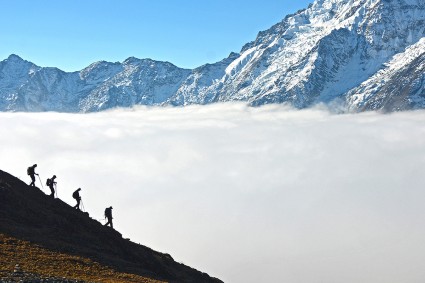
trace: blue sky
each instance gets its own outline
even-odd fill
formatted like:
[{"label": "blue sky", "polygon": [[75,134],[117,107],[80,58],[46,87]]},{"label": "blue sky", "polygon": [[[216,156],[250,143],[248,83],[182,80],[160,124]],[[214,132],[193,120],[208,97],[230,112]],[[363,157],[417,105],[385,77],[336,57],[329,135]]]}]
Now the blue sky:
[{"label": "blue sky", "polygon": [[12,54],[16,54],[40,66],[54,66],[66,71],[79,70],[98,60],[115,61],[122,61],[131,56],[171,62],[179,67],[192,68],[208,63],[216,62],[226,57],[231,51],[238,52],[244,44],[254,39],[259,31],[267,29],[284,18],[288,14],[308,6],[314,0],[264,0],[260,1],[240,0],[182,0],[178,1],[166,0],[122,0],[118,1],[104,0],[47,0],[41,1],[19,0],[1,0],[0,5],[1,14],[0,21],[0,31],[2,42],[0,46],[0,61]]}]

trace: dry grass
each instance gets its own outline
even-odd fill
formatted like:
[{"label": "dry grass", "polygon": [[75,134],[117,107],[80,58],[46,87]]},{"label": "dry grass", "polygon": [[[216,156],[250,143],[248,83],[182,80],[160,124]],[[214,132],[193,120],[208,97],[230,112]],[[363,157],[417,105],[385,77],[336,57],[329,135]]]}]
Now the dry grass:
[{"label": "dry grass", "polygon": [[82,280],[92,282],[106,282],[123,283],[130,282],[157,283],[162,282],[131,274],[118,272],[108,267],[102,265],[87,258],[69,255],[52,251],[26,241],[19,240],[0,233],[0,270],[12,272],[14,270],[15,264],[19,264],[23,271],[50,277],[62,277],[70,279]]}]

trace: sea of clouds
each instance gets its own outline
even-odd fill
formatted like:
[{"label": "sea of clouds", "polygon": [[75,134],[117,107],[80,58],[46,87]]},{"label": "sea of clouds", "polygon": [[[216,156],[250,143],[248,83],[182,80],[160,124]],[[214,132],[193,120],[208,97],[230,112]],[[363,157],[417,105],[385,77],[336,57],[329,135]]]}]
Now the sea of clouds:
[{"label": "sea of clouds", "polygon": [[36,162],[43,181],[54,174],[58,176],[58,196],[73,206],[72,192],[80,186],[85,207],[91,217],[101,220],[105,206],[113,206],[115,228],[133,241],[170,254],[177,260],[228,282],[297,282],[304,283],[327,282],[412,282],[422,282],[425,277],[425,146],[425,111],[385,114],[371,113],[335,115],[320,109],[296,110],[280,105],[251,108],[241,104],[219,104],[208,106],[191,106],[183,108],[138,108],[89,114],[27,113],[0,113],[0,168],[30,183],[25,169]]}]

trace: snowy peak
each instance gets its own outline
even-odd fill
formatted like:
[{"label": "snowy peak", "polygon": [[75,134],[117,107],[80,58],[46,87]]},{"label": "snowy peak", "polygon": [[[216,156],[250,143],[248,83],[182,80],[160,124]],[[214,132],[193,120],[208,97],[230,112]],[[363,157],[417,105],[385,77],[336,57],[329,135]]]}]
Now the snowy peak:
[{"label": "snowy peak", "polygon": [[81,71],[79,72],[80,76],[81,79],[84,80],[92,82],[97,82],[101,80],[104,80],[115,75],[116,73],[121,72],[123,68],[121,64],[119,63],[113,63],[104,61],[100,61],[92,64],[87,67]]},{"label": "snowy peak", "polygon": [[240,57],[229,65],[226,70],[227,77],[224,83],[219,100],[223,101],[236,100],[245,100],[254,105],[288,102],[297,107],[303,108],[322,102],[328,103],[355,87],[382,68],[382,64],[411,44],[417,42],[424,34],[424,4],[419,1],[346,0],[341,1],[316,1],[308,8],[286,17],[282,22],[259,34],[256,40],[244,46]]},{"label": "snowy peak", "polygon": [[[338,104],[338,109],[343,106],[350,111],[357,111],[373,109],[408,109],[412,107],[422,107],[424,99],[423,88],[417,86],[421,80],[417,74],[421,69],[422,53],[411,51],[423,49],[422,44],[416,45],[425,36],[425,2],[421,0],[317,0],[306,8],[288,16],[267,30],[259,32],[255,40],[243,46],[240,53],[233,53],[227,58],[213,64],[207,64],[191,70],[179,68],[168,62],[161,62],[150,59],[127,58],[123,63],[97,62],[76,73],[67,73],[38,67],[13,55],[0,63],[0,109],[5,110],[41,111],[48,110],[75,112],[98,111],[115,107],[130,107],[134,105],[176,105],[205,104],[226,101],[245,101],[253,106],[271,103],[287,103],[298,108],[310,107],[316,104],[323,103],[333,107]],[[406,79],[402,81],[410,86],[403,88],[408,103],[394,107],[385,104],[391,99],[380,99],[368,104],[366,100],[382,96],[382,91],[387,90],[390,85],[396,86],[402,73]],[[378,93],[359,96],[359,90],[373,89],[364,84],[375,84],[378,77],[386,82]],[[398,95],[394,89],[391,95]]]},{"label": "snowy peak", "polygon": [[5,62],[13,64],[14,63],[20,62],[25,60],[22,59],[22,58],[15,54],[11,54],[5,61]]},{"label": "snowy peak", "polygon": [[7,77],[23,77],[31,74],[35,72],[39,69],[39,67],[30,62],[24,60],[20,57],[14,54],[13,54],[3,61],[0,62],[0,78]]},{"label": "snowy peak", "polygon": [[14,110],[21,109],[18,100],[19,100],[18,95],[19,89],[26,83],[31,80],[34,74],[39,71],[40,68],[32,63],[24,60],[16,55],[12,54],[5,60],[0,62],[0,110]]},{"label": "snowy peak", "polygon": [[131,56],[122,63],[114,63],[100,62],[86,70],[83,77],[88,78],[97,78],[91,80],[93,88],[85,86],[85,97],[80,100],[79,107],[83,112],[97,111],[119,106],[122,107],[130,107],[137,104],[148,105],[160,105],[170,97],[175,94],[178,88],[190,72],[189,70],[179,68],[172,64],[167,62],[161,62],[148,59],[139,59]]}]

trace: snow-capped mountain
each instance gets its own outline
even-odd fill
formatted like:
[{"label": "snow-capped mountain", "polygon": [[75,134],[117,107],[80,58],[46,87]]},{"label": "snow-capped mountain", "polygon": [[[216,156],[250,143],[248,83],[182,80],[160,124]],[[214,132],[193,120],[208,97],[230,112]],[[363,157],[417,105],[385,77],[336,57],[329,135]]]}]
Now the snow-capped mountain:
[{"label": "snow-capped mountain", "polygon": [[223,78],[214,82],[212,87],[217,95],[212,100],[203,102],[243,100],[255,105],[277,102],[289,102],[299,108],[307,107],[320,102],[328,103],[343,96],[350,90],[356,87],[383,68],[383,64],[389,61],[396,54],[402,52],[409,46],[420,40],[425,35],[425,2],[421,0],[393,0],[389,1],[377,0],[325,0],[315,2],[307,9],[286,17],[282,22],[259,34],[256,40],[244,46],[239,57],[228,65]]},{"label": "snow-capped mountain", "polygon": [[72,112],[96,111],[119,106],[125,107],[137,104],[150,105],[176,105],[205,104],[222,101],[245,101],[253,105],[272,103],[289,103],[298,108],[308,107],[321,103],[351,111],[382,109],[390,111],[425,107],[424,45],[425,25],[425,0],[317,0],[306,9],[285,17],[282,21],[265,31],[260,32],[255,40],[245,45],[239,54],[233,53],[219,62],[202,66],[193,70],[181,69],[169,63],[145,59],[130,58],[121,63],[96,62],[80,72],[66,73],[54,68],[41,68],[14,55],[0,63],[0,110],[40,111],[49,110]]},{"label": "snow-capped mountain", "polygon": [[349,91],[345,96],[346,104],[354,110],[364,110],[382,108],[389,111],[397,110],[416,109],[425,109],[425,38],[422,38],[419,42],[406,49],[406,51],[396,55],[390,62],[386,63],[384,68],[379,71],[374,75],[359,86]]},{"label": "snow-capped mountain", "polygon": [[79,72],[66,73],[56,68],[42,68],[26,61],[15,55],[11,55],[8,59],[0,62],[0,82],[1,110],[24,111],[39,111],[86,112],[102,110],[119,106],[128,107],[136,104],[151,105],[157,105],[161,104],[174,94],[192,71],[179,68],[167,62],[160,62],[148,59],[129,58],[122,63],[96,62]]}]

